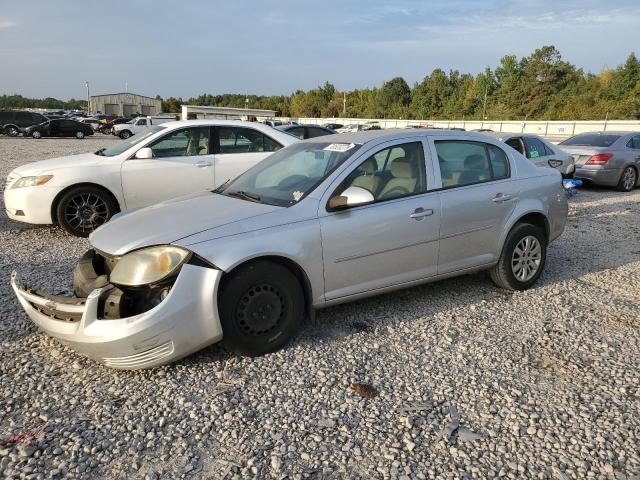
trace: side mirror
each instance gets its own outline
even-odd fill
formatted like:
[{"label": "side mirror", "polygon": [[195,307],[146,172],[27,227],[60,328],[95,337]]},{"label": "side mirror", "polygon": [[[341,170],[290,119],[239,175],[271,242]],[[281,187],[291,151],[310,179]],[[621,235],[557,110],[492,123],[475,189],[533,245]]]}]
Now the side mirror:
[{"label": "side mirror", "polygon": [[375,201],[373,194],[367,190],[361,187],[351,186],[344,190],[341,194],[333,196],[328,203],[329,211],[342,210],[370,203]]},{"label": "side mirror", "polygon": [[135,157],[137,159],[150,159],[154,158],[154,155],[152,149],[147,147],[145,147],[140,149],[136,152]]}]

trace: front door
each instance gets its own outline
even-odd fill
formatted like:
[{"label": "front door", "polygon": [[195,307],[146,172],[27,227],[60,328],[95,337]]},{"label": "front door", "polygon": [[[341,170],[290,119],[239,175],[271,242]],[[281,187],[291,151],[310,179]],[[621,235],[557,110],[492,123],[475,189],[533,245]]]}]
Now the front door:
[{"label": "front door", "polygon": [[452,139],[434,140],[432,148],[437,155],[442,185],[442,215],[438,269],[439,274],[448,273],[488,264],[496,261],[500,253],[499,242],[506,223],[516,203],[518,192],[516,183],[510,180],[511,173],[510,162],[505,152],[497,146],[483,142]]},{"label": "front door", "polygon": [[255,129],[243,127],[216,127],[215,144],[216,151],[214,159],[215,181],[216,186],[223,184],[229,180],[234,179],[241,174],[264,159],[282,146],[268,136]]},{"label": "front door", "polygon": [[342,211],[328,212],[324,204],[320,208],[320,217],[325,278],[325,299],[330,300],[409,282],[435,275],[437,271],[438,241],[441,208],[439,193],[428,191],[424,144],[421,140],[385,146],[350,171],[334,190],[332,194],[338,194],[351,185],[369,190],[375,199],[374,203]]},{"label": "front door", "polygon": [[210,152],[210,127],[193,127],[172,131],[149,145],[153,152],[154,157],[150,159],[141,159],[131,158],[123,162],[121,170],[123,192],[127,208],[138,208],[153,204],[163,200],[201,191],[214,189],[213,156]]}]

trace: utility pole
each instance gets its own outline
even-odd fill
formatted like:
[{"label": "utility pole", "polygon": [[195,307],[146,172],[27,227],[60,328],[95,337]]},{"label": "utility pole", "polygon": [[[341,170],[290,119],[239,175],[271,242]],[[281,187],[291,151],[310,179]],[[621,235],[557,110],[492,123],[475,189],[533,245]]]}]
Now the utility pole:
[{"label": "utility pole", "polygon": [[87,98],[87,115],[91,115],[90,93],[89,82],[90,81],[86,81],[85,83]]},{"label": "utility pole", "polygon": [[343,115],[347,114],[346,113],[346,92],[343,92]]},{"label": "utility pole", "polygon": [[486,106],[488,90],[488,83],[485,87],[484,97],[483,104],[483,112],[482,119],[483,121],[486,120]]},{"label": "utility pole", "polygon": [[125,93],[128,93],[128,82],[129,81],[125,80]]}]

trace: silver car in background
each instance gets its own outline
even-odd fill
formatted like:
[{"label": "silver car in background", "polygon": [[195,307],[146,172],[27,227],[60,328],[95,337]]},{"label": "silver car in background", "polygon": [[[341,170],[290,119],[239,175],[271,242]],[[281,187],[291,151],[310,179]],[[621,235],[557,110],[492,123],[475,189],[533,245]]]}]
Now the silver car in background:
[{"label": "silver car in background", "polygon": [[531,161],[538,166],[555,168],[565,177],[569,177],[574,173],[575,167],[574,159],[571,155],[545,139],[537,135],[520,133],[492,132],[484,132],[485,134],[493,137],[507,144],[525,156]]},{"label": "silver car in background", "polygon": [[576,166],[575,177],[597,185],[616,187],[619,191],[630,191],[640,183],[640,132],[611,132],[597,132],[578,134],[560,143],[559,146],[573,156]]},{"label": "silver car in background", "polygon": [[109,366],[128,370],[165,364],[220,340],[232,353],[253,356],[275,351],[291,339],[304,316],[324,307],[449,277],[488,269],[494,282],[505,289],[522,290],[531,287],[543,272],[548,244],[563,232],[568,206],[558,171],[538,168],[516,151],[485,135],[441,130],[384,130],[318,137],[283,148],[232,181],[211,192],[201,192],[117,215],[89,237],[92,247],[82,258],[74,271],[74,297],[57,297],[24,287],[14,272],[11,285],[28,316],[44,331],[81,352]]}]

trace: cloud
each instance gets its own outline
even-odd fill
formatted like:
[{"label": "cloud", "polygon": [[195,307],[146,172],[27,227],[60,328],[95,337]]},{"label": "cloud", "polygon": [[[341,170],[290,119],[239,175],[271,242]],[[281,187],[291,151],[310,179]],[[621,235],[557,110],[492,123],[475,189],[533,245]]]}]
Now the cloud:
[{"label": "cloud", "polygon": [[16,25],[15,22],[11,21],[12,20],[0,18],[0,30],[5,29],[11,28],[15,26]]}]

